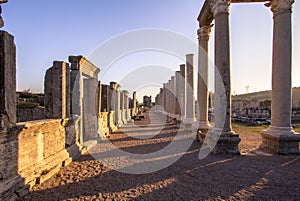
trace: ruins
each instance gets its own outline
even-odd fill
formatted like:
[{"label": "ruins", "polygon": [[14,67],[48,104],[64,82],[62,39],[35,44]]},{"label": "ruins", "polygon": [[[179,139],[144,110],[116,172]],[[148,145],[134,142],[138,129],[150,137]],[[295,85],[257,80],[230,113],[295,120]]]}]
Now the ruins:
[{"label": "ruins", "polygon": [[[17,122],[16,65],[16,48],[13,36],[6,31],[0,30],[0,152],[0,198],[4,200],[14,200],[25,195],[32,186],[44,182],[95,144],[102,140],[107,140],[112,133],[125,124],[132,122],[132,117],[137,116],[136,92],[133,92],[131,100],[128,90],[123,90],[119,83],[113,81],[105,84],[97,78],[101,69],[82,55],[68,57],[68,61],[54,61],[52,66],[45,72],[44,86],[44,107],[38,109],[44,113],[38,118],[25,118]],[[163,85],[155,99],[155,104],[162,106],[163,110],[156,111],[161,115],[167,116],[168,122],[173,122],[181,126],[182,131],[195,133],[202,144],[209,144],[215,140],[217,144],[210,151],[214,154],[240,154],[238,146],[241,140],[239,136],[232,130],[231,121],[231,85],[230,70],[229,9],[231,3],[237,3],[266,2],[262,0],[206,0],[198,17],[199,29],[197,33],[199,41],[198,64],[198,75],[194,76],[194,54],[186,54],[186,64],[180,65],[179,70]],[[273,0],[266,4],[271,7],[274,16],[272,93],[271,124],[268,129],[261,133],[263,139],[261,149],[274,154],[300,154],[299,146],[300,136],[293,131],[291,124],[291,46],[292,42],[291,31],[291,15],[293,0]],[[215,33],[215,62],[214,127],[208,122],[208,91],[207,87],[208,71],[208,45],[213,20]],[[196,76],[198,80],[197,95],[198,108],[196,112],[194,92],[194,80]],[[4,25],[0,16],[0,28]],[[0,6],[7,1],[1,0]],[[151,106],[151,96],[150,101],[146,104]]]},{"label": "ruins", "polygon": [[[192,55],[186,55],[186,66],[180,65],[181,78],[185,81],[179,85],[179,93],[172,89],[174,82],[173,78],[164,84],[156,98],[156,104],[163,106],[167,115],[172,119],[177,112],[174,106],[174,94],[181,103],[181,116],[182,122],[186,130],[192,130],[197,133],[197,138],[203,142],[203,137],[208,141],[216,141],[217,143],[212,152],[216,154],[240,154],[238,145],[241,140],[238,135],[232,130],[231,121],[231,93],[230,62],[229,21],[229,9],[231,3],[267,2],[264,0],[206,0],[197,19],[199,23],[198,36],[199,43],[198,60],[198,86],[197,99],[198,104],[197,119],[194,118],[195,102],[193,94],[193,77],[192,73],[193,65],[193,59]],[[292,58],[291,49],[292,40],[291,35],[291,17],[293,0],[273,0],[264,5],[270,7],[274,17],[274,22],[272,76],[272,91],[271,124],[269,128],[261,133],[263,140],[261,147],[264,150],[276,154],[300,154],[299,148],[300,136],[293,131],[291,124],[291,62]],[[214,99],[214,126],[211,127],[208,120],[208,92],[207,88],[208,60],[208,45],[211,29],[214,25],[215,33],[215,55],[214,68],[215,74],[214,81],[215,92]]]}]

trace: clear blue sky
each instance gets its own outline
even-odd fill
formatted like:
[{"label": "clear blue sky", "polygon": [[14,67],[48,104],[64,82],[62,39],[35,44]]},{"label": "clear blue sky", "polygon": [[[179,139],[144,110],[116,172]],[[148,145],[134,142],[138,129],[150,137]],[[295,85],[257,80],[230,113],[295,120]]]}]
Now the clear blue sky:
[{"label": "clear blue sky", "polygon": [[[17,48],[17,90],[30,89],[37,92],[43,90],[44,73],[52,64],[54,60],[67,60],[68,56],[80,54],[87,57],[101,44],[115,36],[132,30],[150,28],[169,30],[180,34],[197,43],[197,37],[196,32],[198,28],[197,17],[204,0],[191,0],[187,1],[179,0],[93,0],[86,1],[72,0],[54,0],[50,1],[34,0],[27,1],[11,0],[3,6],[3,15],[6,25],[4,29],[14,35]],[[232,72],[232,91],[236,93],[244,93],[246,85],[250,86],[249,92],[271,89],[272,24],[272,14],[269,8],[264,7],[263,3],[255,4],[232,4],[230,17]],[[300,3],[296,0],[293,11],[293,86],[300,86],[300,38]],[[213,60],[213,33],[210,43],[210,55]],[[169,63],[174,66],[174,61],[177,69],[180,62],[176,60]]]}]

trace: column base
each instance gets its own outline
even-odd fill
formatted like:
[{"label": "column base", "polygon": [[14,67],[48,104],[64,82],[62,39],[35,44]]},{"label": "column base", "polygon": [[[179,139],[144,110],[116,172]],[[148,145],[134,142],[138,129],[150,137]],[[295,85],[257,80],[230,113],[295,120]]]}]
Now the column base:
[{"label": "column base", "polygon": [[119,120],[117,123],[117,127],[119,128],[123,126],[124,125],[122,120]]},{"label": "column base", "polygon": [[208,132],[211,128],[210,124],[208,123],[210,122],[205,121],[201,122],[200,120],[199,125],[199,130],[203,133],[207,134]]},{"label": "column base", "polygon": [[295,133],[290,127],[278,127],[270,126],[268,129],[261,132],[262,140],[262,144],[259,148],[266,152],[279,155],[300,154],[300,134]]},{"label": "column base", "polygon": [[239,137],[239,135],[231,131],[226,132],[222,131],[219,129],[214,129],[210,131],[209,131],[207,135],[207,142],[209,146],[211,149],[211,153],[217,155],[225,154],[229,154],[240,155],[240,152],[238,146],[241,140]]},{"label": "column base", "polygon": [[112,133],[118,129],[116,125],[112,124],[114,125],[109,125],[108,129],[109,127],[109,133]]},{"label": "column base", "polygon": [[133,123],[134,121],[134,120],[130,118],[131,119],[127,119],[127,123]]},{"label": "column base", "polygon": [[201,144],[207,144],[207,133],[212,130],[211,126],[210,126],[205,127],[205,130],[203,125],[202,128],[200,128],[199,123],[198,121],[197,123],[193,124],[193,133],[196,137],[196,141],[197,141]]},{"label": "column base", "polygon": [[110,131],[109,127],[104,127],[106,128],[99,127],[98,130],[99,138],[102,140],[106,140],[110,137],[109,134],[110,136]]},{"label": "column base", "polygon": [[183,122],[183,127],[184,131],[193,131],[193,124],[195,124],[195,119],[193,118],[185,118],[184,120],[183,118],[182,124]]}]

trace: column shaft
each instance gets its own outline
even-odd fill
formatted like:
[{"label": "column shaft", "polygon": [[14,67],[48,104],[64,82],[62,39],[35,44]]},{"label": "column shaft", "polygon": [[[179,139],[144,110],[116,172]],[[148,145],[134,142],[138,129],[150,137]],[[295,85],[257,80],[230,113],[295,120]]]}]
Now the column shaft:
[{"label": "column shaft", "polygon": [[291,63],[292,49],[291,18],[291,11],[286,12],[274,11],[273,49],[272,74],[272,109],[271,116],[272,126],[278,127],[282,127],[291,128]]},{"label": "column shaft", "polygon": [[208,120],[208,60],[209,62],[208,53],[208,42],[211,29],[211,25],[207,25],[209,26],[202,26],[198,31],[199,48],[198,53],[198,91],[197,95],[198,109],[197,121],[198,121],[200,130],[207,130],[210,126]]},{"label": "column shaft", "polygon": [[186,68],[185,64],[181,64],[180,67],[180,97],[181,113],[181,119],[187,118],[186,117]]},{"label": "column shaft", "polygon": [[[230,68],[230,58],[229,35],[229,15],[228,11],[226,12],[220,12],[218,9],[220,8],[215,8],[216,11],[215,16],[215,96],[214,100],[215,118],[215,127],[225,132],[231,132],[231,91]],[[223,4],[219,3],[214,6],[219,7],[225,6]]]},{"label": "column shaft", "polygon": [[195,115],[195,107],[193,91],[194,89],[194,79],[193,58],[193,54],[190,54],[186,55],[186,118],[190,121],[194,121]]}]

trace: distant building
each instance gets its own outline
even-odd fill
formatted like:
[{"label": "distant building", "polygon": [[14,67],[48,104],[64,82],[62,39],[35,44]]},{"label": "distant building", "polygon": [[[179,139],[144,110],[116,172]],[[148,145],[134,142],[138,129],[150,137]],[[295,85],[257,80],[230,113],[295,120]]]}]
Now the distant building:
[{"label": "distant building", "polygon": [[147,97],[149,96],[144,96],[143,99],[143,106],[149,106],[150,108],[152,101],[152,100],[151,96]]}]

